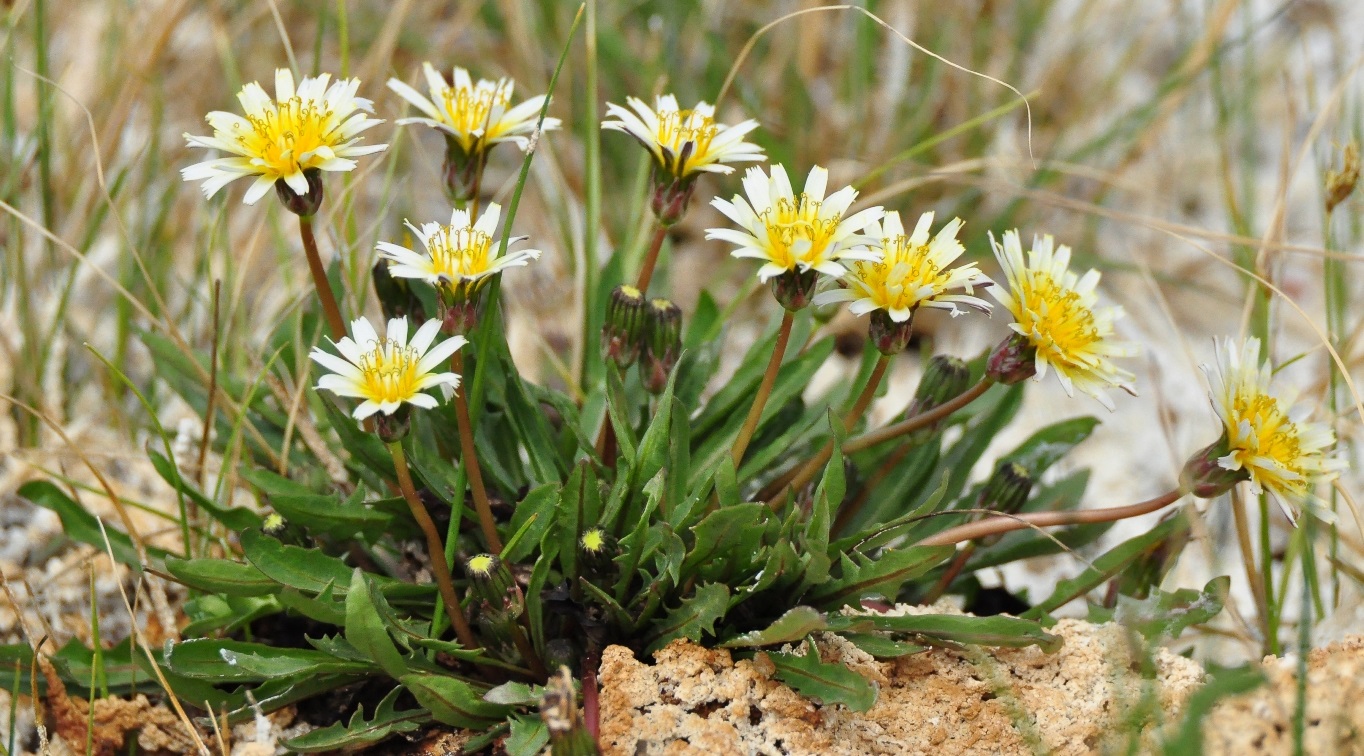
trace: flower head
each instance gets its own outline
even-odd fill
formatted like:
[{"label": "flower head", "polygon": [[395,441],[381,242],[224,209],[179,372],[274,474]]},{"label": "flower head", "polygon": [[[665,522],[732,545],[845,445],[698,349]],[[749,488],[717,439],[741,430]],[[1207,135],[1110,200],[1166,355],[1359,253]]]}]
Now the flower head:
[{"label": "flower head", "polygon": [[1070,250],[1066,245],[1055,246],[1051,235],[1036,237],[1025,262],[1018,231],[1007,231],[1001,245],[991,236],[995,254],[1007,278],[1008,291],[997,285],[990,288],[991,294],[1013,315],[1015,322],[1010,326],[1035,352],[1035,369],[1038,380],[1044,378],[1049,368],[1053,370],[1069,396],[1075,387],[1094,397],[1110,410],[1114,407],[1105,390],[1110,387],[1117,387],[1134,394],[1133,374],[1114,365],[1112,358],[1135,354],[1135,345],[1113,340],[1113,324],[1123,314],[1120,306],[1097,307],[1096,287],[1100,277],[1099,271],[1090,270],[1081,278],[1069,270]]},{"label": "flower head", "polygon": [[392,416],[404,403],[423,408],[433,408],[439,404],[436,398],[424,391],[443,384],[458,389],[460,376],[451,372],[435,372],[453,353],[467,343],[463,337],[456,336],[434,343],[441,327],[438,320],[427,321],[409,340],[407,318],[396,318],[388,321],[385,338],[381,340],[367,318],[361,317],[351,323],[351,335],[333,343],[341,358],[315,347],[309,357],[331,372],[320,378],[316,388],[331,391],[339,396],[362,399],[353,416],[359,421],[380,412]]},{"label": "flower head", "polygon": [[1212,391],[1213,405],[1223,425],[1224,435],[1217,464],[1225,470],[1242,472],[1256,494],[1266,490],[1274,495],[1292,520],[1288,504],[1303,502],[1315,480],[1332,478],[1343,465],[1342,461],[1328,457],[1325,450],[1336,442],[1332,431],[1326,424],[1306,422],[1307,406],[1292,407],[1292,397],[1277,395],[1271,388],[1272,377],[1270,365],[1260,363],[1260,341],[1249,337],[1239,347],[1230,339],[1216,341],[1217,369],[1204,366]]},{"label": "flower head", "polygon": [[[956,236],[963,222],[954,218],[930,239],[929,232],[935,214],[930,211],[921,215],[913,232],[906,236],[898,211],[885,214],[884,224],[876,220],[869,226],[870,236],[878,240],[883,254],[881,261],[852,261],[841,280],[847,287],[833,289],[817,294],[813,302],[818,305],[850,300],[849,311],[858,316],[882,309],[896,324],[908,321],[918,307],[925,306],[949,310],[954,316],[961,313],[960,304],[988,313],[990,304],[972,295],[975,286],[990,285],[989,281],[972,262],[952,269],[947,267],[965,251]],[[963,288],[966,294],[950,293]]]},{"label": "flower head", "polygon": [[730,202],[717,197],[711,203],[743,230],[715,228],[706,230],[706,238],[725,241],[739,246],[732,253],[735,257],[765,260],[758,272],[759,279],[764,282],[783,273],[816,271],[832,276],[842,276],[847,270],[840,260],[880,261],[880,254],[866,245],[875,241],[862,233],[867,226],[885,215],[881,207],[868,208],[845,218],[844,214],[858,194],[852,187],[845,187],[825,197],[828,170],[817,166],[811,170],[800,194],[795,194],[784,167],[772,166],[770,178],[760,167],[749,168],[742,180],[747,198],[737,195]]},{"label": "flower head", "polygon": [[[415,123],[425,124],[444,133],[460,147],[466,156],[481,153],[502,142],[514,142],[524,151],[527,147],[545,100],[545,95],[534,96],[512,107],[514,81],[504,78],[494,81],[482,79],[475,83],[467,70],[460,67],[453,68],[453,86],[429,63],[423,63],[423,70],[430,94],[429,98],[395,77],[387,82],[388,87],[425,115],[418,117],[401,118],[395,122],[400,125]],[[541,128],[546,131],[559,128],[560,122],[557,118],[545,118]]]},{"label": "flower head", "polygon": [[702,101],[689,110],[681,109],[674,95],[657,96],[653,109],[639,98],[627,97],[628,109],[608,102],[608,116],[616,119],[603,122],[603,128],[623,132],[635,138],[653,155],[657,169],[675,180],[682,180],[698,172],[732,173],[733,169],[728,163],[747,162],[761,162],[765,157],[761,147],[743,140],[744,136],[758,127],[758,121],[750,119],[734,125],[719,124],[714,120],[714,106]]},{"label": "flower head", "polygon": [[[407,226],[420,241],[424,250],[420,252],[389,242],[378,242],[377,248],[383,258],[390,261],[389,274],[396,278],[415,278],[424,280],[441,290],[448,317],[453,309],[458,311],[458,323],[452,322],[453,331],[468,330],[476,315],[477,297],[483,284],[492,276],[510,267],[527,265],[530,260],[540,258],[540,249],[522,249],[498,255],[499,243],[494,237],[502,208],[492,202],[475,222],[466,210],[454,209],[449,225],[431,222],[418,227],[407,221]],[[508,247],[527,238],[523,236],[510,238]]]},{"label": "flower head", "polygon": [[330,84],[330,76],[304,77],[297,87],[289,69],[277,69],[273,101],[258,83],[247,84],[237,96],[246,116],[220,111],[210,112],[205,118],[215,131],[212,137],[184,135],[189,146],[216,149],[233,155],[194,164],[182,170],[184,181],[202,180],[204,194],[210,198],[225,185],[244,176],[258,177],[244,197],[245,204],[254,204],[280,180],[297,196],[311,194],[307,171],[350,171],[357,165],[353,158],[382,151],[387,145],[359,145],[359,134],[383,122],[366,116],[372,109],[370,100],[356,97],[359,79],[340,80]]}]

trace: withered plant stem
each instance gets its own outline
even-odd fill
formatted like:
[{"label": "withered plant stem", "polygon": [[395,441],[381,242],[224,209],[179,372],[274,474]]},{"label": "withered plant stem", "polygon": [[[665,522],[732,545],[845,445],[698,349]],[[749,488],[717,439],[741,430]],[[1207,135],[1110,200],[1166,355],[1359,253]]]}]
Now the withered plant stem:
[{"label": "withered plant stem", "polygon": [[394,441],[387,444],[392,456],[400,490],[418,524],[425,536],[429,560],[449,619],[461,644],[470,650],[481,648],[463,612],[459,597],[456,592],[445,556],[444,545],[429,512],[414,488],[401,442]]},{"label": "withered plant stem", "polygon": [[[816,455],[807,461],[790,480],[773,491],[765,491],[760,495],[770,507],[776,507],[780,499],[780,494],[788,486],[798,492],[815,477],[832,456],[835,440],[831,438]],[[878,359],[863,389],[843,419],[844,429],[851,429],[862,417],[871,403],[889,365],[890,358],[883,354]]]},{"label": "withered plant stem", "polygon": [[953,527],[917,542],[915,546],[933,546],[954,544],[1027,528],[1111,522],[1139,516],[1157,511],[1180,499],[1186,492],[1177,488],[1150,500],[1122,507],[1056,512],[1044,512],[1005,516],[995,516]]},{"label": "withered plant stem", "polygon": [[734,466],[738,470],[744,454],[757,428],[767,401],[771,393],[788,344],[794,320],[794,313],[789,310],[784,310],[776,342],[757,394],[732,449],[732,458]]},{"label": "withered plant stem", "polygon": [[643,295],[647,296],[648,290],[667,231],[667,226],[660,222],[657,225],[648,250],[644,259],[636,287]]},{"label": "withered plant stem", "polygon": [[[468,407],[465,391],[459,390],[454,397],[458,430],[461,446],[461,454],[481,529],[490,552],[495,555],[500,555],[503,545],[497,532],[477,456],[473,429]],[[452,372],[464,377],[464,361],[461,353],[457,350],[450,360]]]},{"label": "withered plant stem", "polygon": [[309,268],[328,324],[332,339],[338,341],[346,335],[346,326],[320,256],[310,217],[300,215],[299,220],[300,234]]}]

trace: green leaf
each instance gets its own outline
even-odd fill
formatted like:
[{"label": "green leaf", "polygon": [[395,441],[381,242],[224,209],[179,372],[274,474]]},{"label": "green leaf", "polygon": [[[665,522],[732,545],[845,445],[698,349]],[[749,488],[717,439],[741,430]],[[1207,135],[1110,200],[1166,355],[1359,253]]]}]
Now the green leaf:
[{"label": "green leaf", "polygon": [[340,409],[331,397],[319,392],[318,397],[333,429],[339,437],[344,448],[351,454],[352,467],[356,462],[375,474],[381,479],[391,481],[396,479],[396,474],[391,457],[387,449],[375,434],[364,432],[357,421],[350,415]]},{"label": "green leaf", "polygon": [[776,677],[803,695],[819,700],[825,705],[840,704],[853,711],[862,712],[868,711],[875,703],[877,696],[875,688],[865,678],[843,665],[824,663],[813,642],[807,642],[804,655],[776,653],[768,654],[776,669]]},{"label": "green leaf", "polygon": [[565,467],[552,442],[553,434],[547,422],[543,411],[532,403],[520,374],[512,362],[504,341],[498,341],[497,348],[507,379],[504,384],[506,407],[506,416],[515,431],[515,436],[527,453],[531,483],[535,485],[561,481]]},{"label": "green leaf", "polygon": [[812,589],[807,599],[828,612],[854,603],[866,595],[875,594],[894,600],[904,582],[923,574],[955,553],[954,546],[917,546],[901,549],[886,549],[875,560],[859,552],[840,553],[840,569],[838,577]]},{"label": "green leaf", "polygon": [[[344,595],[351,583],[352,568],[339,559],[325,555],[318,550],[284,544],[255,530],[249,530],[241,533],[240,540],[244,555],[250,563],[268,577],[281,585],[294,588],[305,594],[320,595],[331,586],[338,596]],[[414,585],[379,576],[372,576],[375,584],[389,600],[430,604],[434,600],[435,588],[430,585]]]},{"label": "green leaf", "polygon": [[[144,567],[130,537],[107,522],[102,530],[99,520],[82,505],[74,501],[52,483],[40,480],[26,483],[17,490],[19,496],[56,513],[62,522],[64,534],[73,540],[93,546],[101,553],[112,548],[112,555],[118,562],[138,570]],[[149,557],[163,559],[168,553],[163,549],[148,545],[146,549]],[[108,537],[108,547],[105,540],[106,532]]]},{"label": "green leaf", "polygon": [[262,596],[278,590],[277,584],[252,565],[220,558],[197,558],[188,560],[167,556],[164,563],[166,569],[176,581],[191,588],[211,593],[222,593],[234,596]]},{"label": "green leaf", "polygon": [[1048,653],[1058,650],[1063,640],[1046,632],[1038,622],[1000,615],[984,617],[930,614],[910,615],[890,615],[869,613],[852,616],[841,616],[831,621],[832,628],[838,630],[842,626],[859,631],[870,629],[906,634],[918,639],[936,640],[963,644],[1011,647],[1038,646]]},{"label": "green leaf", "polygon": [[491,703],[512,706],[538,706],[543,688],[518,681],[509,681],[495,687],[485,693],[483,699]]},{"label": "green leaf", "polygon": [[[1230,577],[1222,576],[1208,582],[1202,590],[1182,589],[1171,592],[1155,591],[1146,599],[1138,599],[1120,594],[1117,598],[1117,606],[1111,613],[1111,619],[1136,631],[1153,643],[1163,643],[1177,637],[1189,626],[1208,622],[1222,611],[1230,583]],[[1099,620],[1106,621],[1108,616]]]},{"label": "green leaf", "polygon": [[376,744],[393,736],[414,732],[430,721],[430,714],[422,709],[396,710],[395,703],[403,688],[395,687],[376,705],[372,718],[365,720],[363,703],[358,707],[346,725],[339,722],[284,741],[283,746],[289,752],[306,753],[359,750],[363,747]]},{"label": "green leaf", "polygon": [[316,494],[296,495],[274,495],[270,497],[270,505],[291,523],[303,526],[315,534],[323,534],[344,540],[358,537],[370,543],[391,529],[392,515],[367,507],[362,500],[362,491],[358,489],[353,495],[344,501],[337,496]]},{"label": "green leaf", "polygon": [[1033,480],[1039,480],[1044,472],[1090,436],[1099,423],[1097,418],[1085,416],[1061,421],[1045,427],[1035,433],[1011,452],[1001,457],[1001,462],[1011,462],[1020,464],[1026,469]]},{"label": "green leaf", "polygon": [[613,364],[608,366],[606,372],[607,383],[608,412],[615,434],[617,443],[622,457],[633,465],[636,465],[638,443],[630,416],[632,408],[619,371]]},{"label": "green leaf", "polygon": [[1059,581],[1050,597],[1034,606],[1021,616],[1028,618],[1038,618],[1053,611],[1072,600],[1081,597],[1120,573],[1132,564],[1161,546],[1176,528],[1188,528],[1187,518],[1180,516],[1163,520],[1150,530],[1118,545],[1095,560],[1075,578]]},{"label": "green leaf", "polygon": [[258,682],[275,679],[311,677],[328,674],[366,674],[376,671],[371,663],[340,659],[328,653],[312,649],[286,648],[241,641],[214,639],[191,639],[175,645],[168,656],[168,667],[179,674],[192,679],[212,681],[216,684],[235,682]]},{"label": "green leaf", "polygon": [[533,489],[516,505],[511,522],[511,528],[514,535],[508,539],[501,557],[507,563],[512,564],[524,561],[536,551],[545,535],[555,523],[555,518],[560,501],[561,491],[558,484],[546,484]]},{"label": "green leaf", "polygon": [[481,730],[502,720],[509,711],[509,707],[484,701],[481,695],[472,686],[460,679],[452,676],[421,673],[412,673],[402,677],[400,681],[431,714],[437,721],[447,725],[468,729]]},{"label": "green leaf", "polygon": [[372,597],[373,588],[361,569],[355,567],[345,601],[346,612],[345,621],[345,637],[348,642],[392,677],[400,678],[408,672],[407,665],[389,633]]},{"label": "green leaf", "polygon": [[680,606],[672,610],[654,624],[653,639],[647,649],[652,652],[679,638],[685,638],[698,642],[703,634],[714,635],[714,623],[726,614],[729,603],[729,587],[722,583],[705,583],[698,587],[690,599],[683,599]]},{"label": "green leaf", "polygon": [[749,632],[731,639],[718,645],[724,648],[756,647],[793,642],[806,638],[811,632],[828,628],[828,623],[823,613],[811,607],[805,606],[798,606],[789,610],[765,629]]},{"label": "green leaf", "polygon": [[903,641],[898,641],[884,635],[867,633],[841,633],[841,635],[860,649],[879,659],[893,659],[925,651],[928,647]]},{"label": "green leaf", "polygon": [[187,636],[200,636],[214,633],[231,634],[261,618],[280,613],[284,608],[275,596],[227,596],[220,594],[209,594],[196,597],[185,603],[184,612],[191,621],[181,630]]},{"label": "green leaf", "polygon": [[183,478],[175,464],[159,452],[149,448],[147,454],[154,467],[163,480],[182,493],[216,520],[230,529],[238,531],[260,526],[263,518],[256,512],[246,507],[222,507],[212,500]]},{"label": "green leaf", "polygon": [[549,733],[542,720],[537,716],[513,716],[509,718],[510,732],[503,746],[509,756],[537,756],[542,753],[549,742]]},{"label": "green leaf", "polygon": [[751,502],[722,507],[713,511],[692,528],[693,547],[682,564],[681,575],[690,577],[703,566],[707,574],[716,574],[756,558],[763,536],[763,526],[772,513],[764,504]]}]

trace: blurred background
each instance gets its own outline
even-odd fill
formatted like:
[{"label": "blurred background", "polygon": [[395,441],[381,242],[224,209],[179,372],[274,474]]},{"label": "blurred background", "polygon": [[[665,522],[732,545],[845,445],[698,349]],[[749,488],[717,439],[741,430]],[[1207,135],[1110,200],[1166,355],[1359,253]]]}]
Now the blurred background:
[{"label": "blurred background", "polygon": [[[856,184],[861,204],[964,218],[967,253],[996,274],[986,232],[1050,233],[1074,249],[1076,266],[1102,269],[1104,297],[1126,308],[1119,336],[1141,343],[1136,398],[1119,396],[1114,414],[1085,397],[1070,399],[1050,380],[1033,388],[1002,449],[1057,418],[1095,413],[1104,424],[1061,470],[1094,469],[1087,500],[1096,507],[1138,501],[1168,489],[1185,458],[1218,435],[1200,365],[1212,359],[1212,336],[1263,331],[1282,378],[1334,424],[1352,461],[1364,415],[1355,392],[1331,374],[1330,341],[1353,378],[1360,378],[1361,193],[1325,217],[1324,176],[1361,132],[1364,5],[1352,0],[1020,0],[869,0],[852,9],[811,2],[598,1],[592,22],[575,37],[550,110],[565,126],[541,141],[514,230],[546,253],[539,264],[509,272],[504,284],[515,360],[533,380],[572,388],[596,354],[583,354],[583,271],[620,254],[628,271],[638,265],[649,235],[647,154],[624,135],[599,131],[606,103],[674,91],[682,102],[714,101],[732,72],[718,120],[759,119],[755,140],[796,176],[827,165],[832,185]],[[142,448],[167,437],[185,451],[197,448],[202,422],[154,372],[140,333],[159,333],[184,349],[208,349],[215,340],[213,290],[220,281],[217,345],[222,370],[259,378],[252,390],[294,397],[307,380],[271,362],[266,336],[284,315],[312,304],[312,287],[290,217],[271,200],[247,208],[237,184],[207,202],[178,170],[205,157],[181,136],[208,133],[205,112],[236,109],[235,94],[246,81],[272,82],[274,68],[357,77],[384,124],[366,137],[392,146],[329,187],[318,228],[324,259],[338,261],[351,313],[379,314],[368,282],[377,240],[403,241],[403,223],[446,219],[440,137],[425,127],[392,127],[406,105],[383,85],[391,75],[418,84],[421,62],[516,80],[518,99],[545,91],[578,6],[561,0],[472,2],[17,0],[4,3],[0,89],[0,505],[0,566],[12,589],[0,598],[0,641],[21,642],[20,617],[62,639],[88,634],[93,600],[106,638],[118,639],[128,621],[115,587],[128,576],[99,553],[66,540],[56,516],[12,494],[24,480],[51,476],[71,482],[94,514],[111,514],[103,483],[135,506],[145,532],[172,532],[175,498],[147,464]],[[738,176],[702,178],[691,212],[669,237],[656,286],[689,312],[703,289],[731,311],[725,352],[735,361],[775,314],[748,261],[731,261],[724,245],[703,241],[704,228],[725,223],[707,201],[739,192]],[[1200,655],[1226,662],[1257,657],[1264,647],[1225,501],[1207,502],[1195,539],[1168,580],[1170,587],[1200,587],[1214,574],[1232,574],[1234,605],[1201,639]],[[1313,631],[1317,644],[1363,628],[1364,529],[1349,507],[1360,477],[1348,473],[1338,494],[1340,546],[1320,550],[1330,606]],[[1004,320],[921,317],[918,348],[897,359],[873,423],[903,408],[923,361],[936,351],[971,357],[1003,336]],[[981,579],[1034,595],[1083,567],[1083,554],[1031,563]],[[839,314],[828,327],[848,336],[809,389],[812,394],[855,375],[867,322]],[[494,152],[488,198],[505,203],[521,161],[515,149]],[[239,498],[231,443],[226,458],[208,460],[209,488]],[[1301,577],[1285,576],[1282,558],[1284,637],[1294,637]],[[1269,556],[1283,557],[1288,523],[1271,509]],[[1119,524],[1104,545],[1149,527],[1148,519]],[[586,191],[600,169],[602,197]],[[294,442],[311,444],[304,422]]]}]

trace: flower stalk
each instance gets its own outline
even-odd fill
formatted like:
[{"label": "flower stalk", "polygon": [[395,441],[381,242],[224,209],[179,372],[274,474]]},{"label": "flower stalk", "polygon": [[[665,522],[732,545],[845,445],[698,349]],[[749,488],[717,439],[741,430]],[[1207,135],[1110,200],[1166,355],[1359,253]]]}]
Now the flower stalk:
[{"label": "flower stalk", "polygon": [[338,340],[346,335],[346,325],[320,256],[313,228],[312,217],[308,215],[299,215],[300,235],[311,275],[333,340]]},{"label": "flower stalk", "polygon": [[645,256],[636,286],[641,293],[647,295],[649,285],[652,279],[661,248],[666,237],[668,227],[660,220],[657,224],[650,246]]},{"label": "flower stalk", "polygon": [[757,394],[732,448],[732,460],[737,470],[760,421],[765,405],[773,389],[778,372],[785,355],[794,321],[794,311],[784,310],[773,352],[760,384]]},{"label": "flower stalk", "polygon": [[[491,553],[495,555],[501,555],[503,544],[497,532],[478,460],[472,425],[465,392],[457,391],[454,398],[458,430],[461,446],[461,454],[482,533]],[[457,351],[451,358],[451,371],[457,374],[464,375],[463,355]]]},{"label": "flower stalk", "polygon": [[1179,500],[1186,492],[1181,488],[1176,488],[1161,495],[1146,501],[1126,506],[1107,508],[1057,512],[1043,512],[1014,515],[999,515],[953,527],[919,541],[914,546],[933,546],[950,545],[1029,528],[1113,522],[1155,512]]},{"label": "flower stalk", "polygon": [[848,455],[933,425],[945,419],[958,410],[966,406],[984,394],[996,381],[987,375],[971,387],[954,398],[930,410],[910,417],[900,422],[871,431],[849,440],[843,446],[843,452]]},{"label": "flower stalk", "polygon": [[480,646],[462,610],[459,597],[454,587],[449,567],[445,559],[444,545],[429,512],[415,490],[400,440],[390,440],[387,444],[392,457],[401,493],[423,533],[427,543],[428,556],[447,615],[462,645],[469,649],[478,649]]}]

